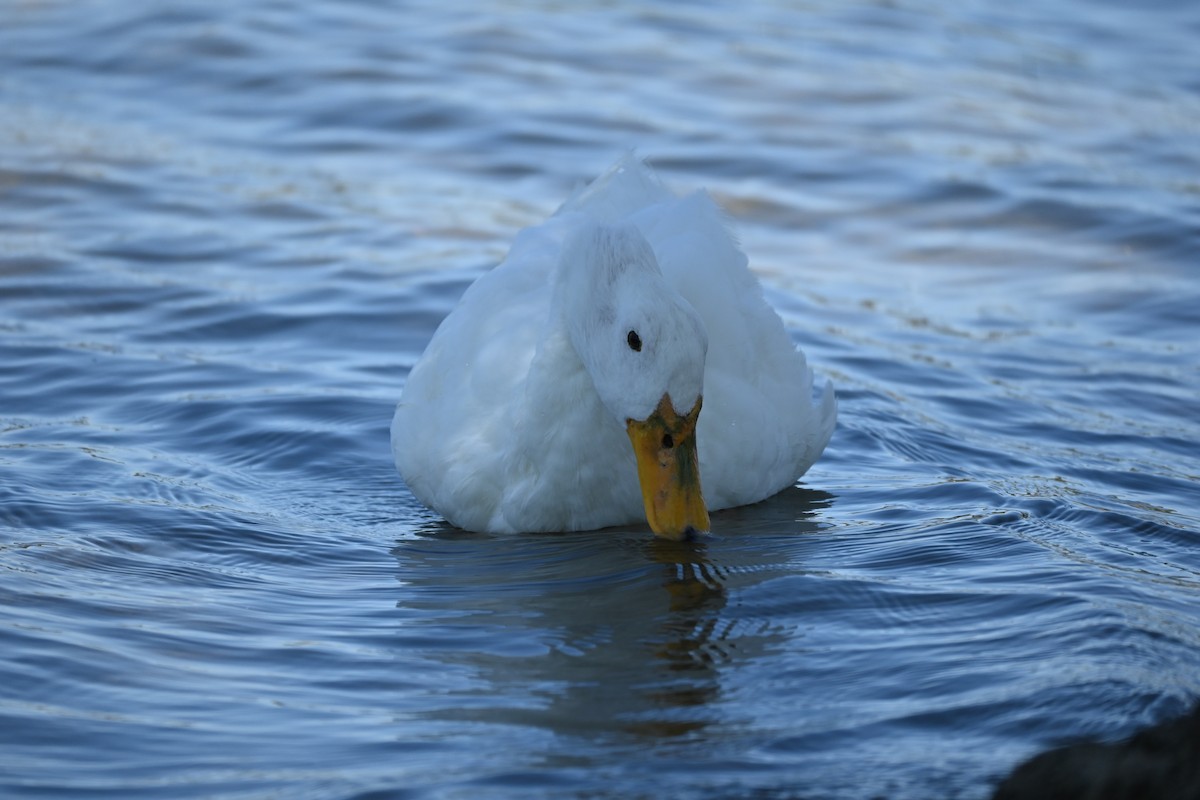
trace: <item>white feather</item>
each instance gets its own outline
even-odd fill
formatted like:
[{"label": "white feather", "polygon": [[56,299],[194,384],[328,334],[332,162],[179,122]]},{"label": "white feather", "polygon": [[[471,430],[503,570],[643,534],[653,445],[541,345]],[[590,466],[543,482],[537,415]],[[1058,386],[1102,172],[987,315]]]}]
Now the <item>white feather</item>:
[{"label": "white feather", "polygon": [[[702,379],[703,407],[696,430],[705,505],[717,509],[757,502],[793,484],[820,455],[832,435],[837,405],[829,383],[814,404],[811,370],[764,297],[718,206],[703,191],[678,199],[639,160],[629,155],[565,203],[546,223],[520,232],[504,262],[475,282],[439,328],[408,378],[392,424],[392,445],[397,467],[415,496],[459,528],[498,532],[591,529],[645,519],[635,461],[623,422],[645,414],[646,397],[657,399],[669,388],[678,411],[687,411]],[[634,358],[624,351],[625,319],[646,320],[647,349]],[[649,264],[615,271],[613,261],[636,262],[643,237],[653,254]],[[617,280],[597,280],[596,273],[605,269],[622,274]]]}]

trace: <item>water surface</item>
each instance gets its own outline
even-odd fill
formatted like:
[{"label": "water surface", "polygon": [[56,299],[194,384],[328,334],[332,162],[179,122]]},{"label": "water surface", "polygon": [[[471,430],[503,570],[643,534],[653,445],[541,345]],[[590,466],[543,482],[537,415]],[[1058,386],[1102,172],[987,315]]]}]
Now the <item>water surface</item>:
[{"label": "water surface", "polygon": [[[1200,16],[1194,4],[954,3],[640,4],[636,9],[510,3],[489,11],[446,4],[164,2],[149,7],[93,1],[13,4],[0,28],[0,746],[0,792],[9,797],[391,798],[530,797],[982,798],[1011,766],[1043,747],[1085,737],[1117,738],[1181,710],[1200,694],[1200,414],[1200,275],[1200,99],[1194,55]],[[753,266],[809,362],[839,389],[840,424],[825,455],[796,487],[760,505],[714,514],[714,535],[692,546],[655,542],[644,528],[539,536],[485,536],[454,531],[416,503],[393,470],[386,431],[408,369],[466,287],[572,190],[635,145],[680,190],[705,185],[728,209]]]}]

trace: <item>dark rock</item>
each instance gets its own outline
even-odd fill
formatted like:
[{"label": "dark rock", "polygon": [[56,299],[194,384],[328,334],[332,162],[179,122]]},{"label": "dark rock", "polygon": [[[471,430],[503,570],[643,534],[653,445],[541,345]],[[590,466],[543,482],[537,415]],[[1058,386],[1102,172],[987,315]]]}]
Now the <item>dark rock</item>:
[{"label": "dark rock", "polygon": [[1083,743],[1055,749],[1038,755],[1017,767],[999,786],[992,800],[1200,800],[1200,703],[1189,714],[1140,731],[1128,740],[1117,744]]}]

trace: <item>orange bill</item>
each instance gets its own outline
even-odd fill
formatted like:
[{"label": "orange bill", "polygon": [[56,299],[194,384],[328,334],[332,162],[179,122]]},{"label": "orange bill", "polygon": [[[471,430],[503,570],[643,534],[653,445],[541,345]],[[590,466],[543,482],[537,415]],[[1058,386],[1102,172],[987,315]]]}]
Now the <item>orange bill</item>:
[{"label": "orange bill", "polygon": [[679,541],[695,533],[708,532],[710,524],[701,489],[696,443],[696,425],[703,399],[698,398],[694,407],[685,416],[677,414],[668,395],[664,395],[654,412],[645,421],[627,420],[627,432],[634,449],[647,520],[655,535]]}]

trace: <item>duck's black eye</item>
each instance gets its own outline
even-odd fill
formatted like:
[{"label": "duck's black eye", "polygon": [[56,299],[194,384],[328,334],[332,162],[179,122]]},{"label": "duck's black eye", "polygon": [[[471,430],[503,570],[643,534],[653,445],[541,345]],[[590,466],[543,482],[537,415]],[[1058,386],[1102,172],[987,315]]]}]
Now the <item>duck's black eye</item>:
[{"label": "duck's black eye", "polygon": [[632,350],[640,352],[642,346],[642,342],[636,331],[630,330],[627,335],[627,341],[628,345]]},{"label": "duck's black eye", "polygon": [[674,442],[671,434],[667,433],[663,435],[661,444],[663,449],[670,449],[674,447]]}]

